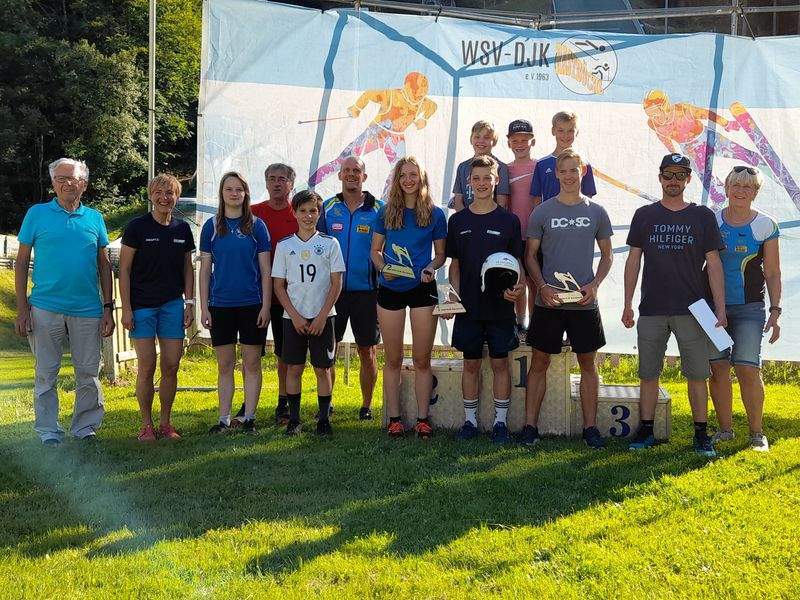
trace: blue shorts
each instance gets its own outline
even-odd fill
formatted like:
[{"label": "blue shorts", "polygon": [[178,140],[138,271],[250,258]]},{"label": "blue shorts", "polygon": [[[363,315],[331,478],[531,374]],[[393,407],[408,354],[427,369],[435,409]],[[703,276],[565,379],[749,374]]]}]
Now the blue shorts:
[{"label": "blue shorts", "polygon": [[182,339],[186,336],[183,323],[184,317],[184,302],[182,298],[177,298],[158,307],[150,308],[140,308],[133,311],[134,326],[129,335],[131,339],[145,339],[157,337],[163,339]]},{"label": "blue shorts", "polygon": [[470,320],[460,314],[455,317],[452,338],[452,346],[463,353],[463,359],[468,360],[482,359],[483,353],[483,344],[487,343],[490,358],[506,358],[508,354],[520,345],[516,331],[516,318],[493,320]]},{"label": "blue shorts", "polygon": [[766,318],[764,302],[754,302],[739,305],[726,305],[727,325],[726,330],[734,342],[733,348],[718,352],[714,349],[710,361],[728,360],[734,365],[743,365],[761,368],[761,347]]}]

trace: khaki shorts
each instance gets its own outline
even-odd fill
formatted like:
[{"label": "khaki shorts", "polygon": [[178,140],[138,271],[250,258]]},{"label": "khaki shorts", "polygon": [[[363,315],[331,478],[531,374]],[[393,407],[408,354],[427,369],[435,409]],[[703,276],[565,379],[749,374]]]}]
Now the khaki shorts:
[{"label": "khaki shorts", "polygon": [[675,335],[679,350],[682,374],[689,380],[706,380],[709,376],[710,340],[692,315],[677,315],[675,316],[640,316],[637,325],[639,361],[639,379],[657,379],[661,374],[668,341],[671,333]]}]

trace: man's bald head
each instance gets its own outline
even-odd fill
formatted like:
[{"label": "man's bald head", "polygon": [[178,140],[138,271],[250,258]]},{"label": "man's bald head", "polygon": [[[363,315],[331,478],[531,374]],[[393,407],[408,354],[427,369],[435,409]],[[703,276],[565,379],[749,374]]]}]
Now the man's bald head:
[{"label": "man's bald head", "polygon": [[351,194],[356,193],[360,194],[363,190],[362,187],[367,178],[364,162],[358,156],[348,156],[341,164],[338,176],[342,184],[342,192]]}]

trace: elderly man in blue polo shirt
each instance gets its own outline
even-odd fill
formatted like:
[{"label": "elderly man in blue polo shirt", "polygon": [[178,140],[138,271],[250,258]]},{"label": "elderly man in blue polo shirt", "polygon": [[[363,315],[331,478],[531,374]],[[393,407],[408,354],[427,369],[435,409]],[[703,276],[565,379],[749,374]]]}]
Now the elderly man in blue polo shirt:
[{"label": "elderly man in blue polo shirt", "polygon": [[[102,389],[98,378],[101,353],[101,336],[110,336],[114,331],[111,268],[106,250],[108,236],[101,213],[82,204],[81,197],[87,187],[89,171],[84,162],[62,157],[48,166],[56,197],[49,202],[32,206],[25,215],[18,237],[20,245],[15,270],[15,281],[17,305],[16,332],[28,338],[35,360],[34,406],[36,431],[46,446],[57,446],[63,441],[64,431],[58,421],[57,378],[61,363],[63,341],[68,338],[77,387],[70,433],[79,439],[93,441],[104,414]],[[27,297],[28,274],[32,251],[34,256],[32,293]],[[102,289],[102,303],[98,287],[98,278]]]}]

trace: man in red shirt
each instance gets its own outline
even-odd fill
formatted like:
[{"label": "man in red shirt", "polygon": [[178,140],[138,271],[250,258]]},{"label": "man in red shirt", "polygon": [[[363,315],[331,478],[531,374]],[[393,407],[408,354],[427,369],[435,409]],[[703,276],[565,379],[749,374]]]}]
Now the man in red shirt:
[{"label": "man in red shirt", "polygon": [[[295,171],[291,166],[280,163],[269,164],[265,171],[266,188],[269,200],[252,205],[251,209],[254,216],[261,218],[267,226],[273,250],[278,241],[297,232],[298,224],[291,206],[290,199],[295,179]],[[283,342],[282,327],[284,310],[273,293],[270,321],[278,367],[279,393],[275,416],[277,425],[286,425],[289,415],[286,393],[286,381],[287,367],[281,358]],[[237,417],[244,415],[244,404]],[[270,255],[271,261],[274,257],[274,250]]]}]

